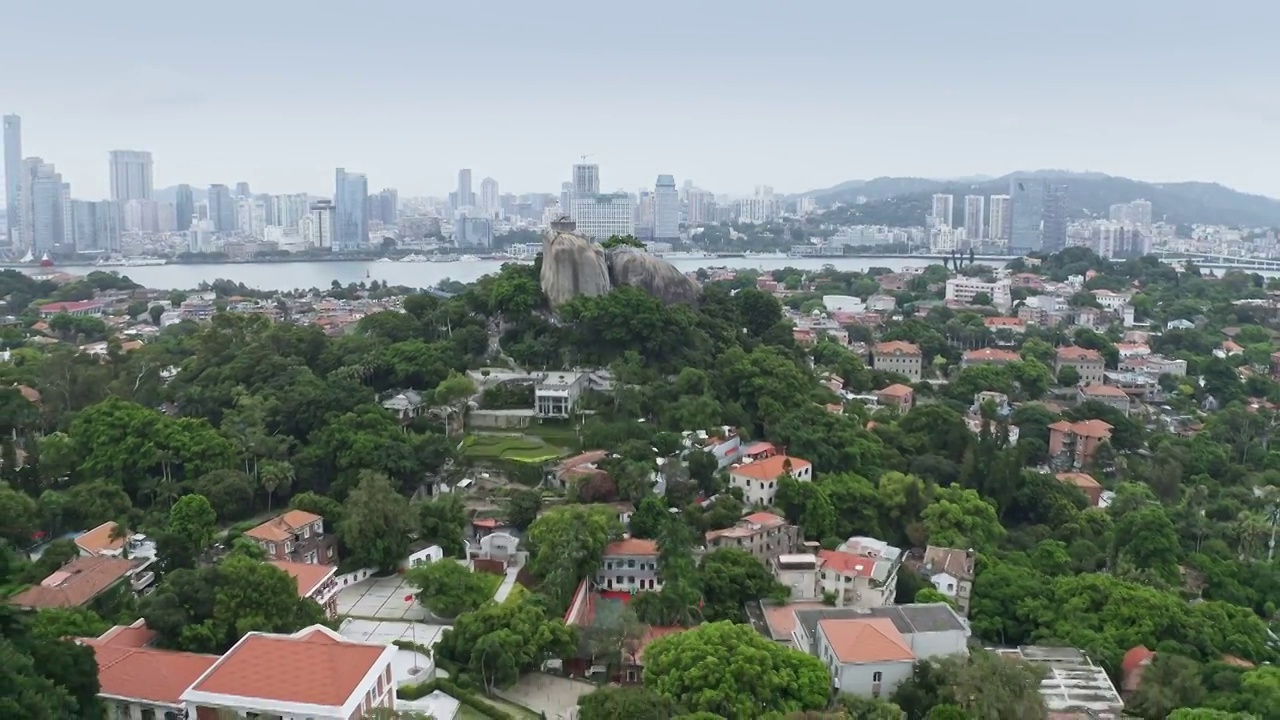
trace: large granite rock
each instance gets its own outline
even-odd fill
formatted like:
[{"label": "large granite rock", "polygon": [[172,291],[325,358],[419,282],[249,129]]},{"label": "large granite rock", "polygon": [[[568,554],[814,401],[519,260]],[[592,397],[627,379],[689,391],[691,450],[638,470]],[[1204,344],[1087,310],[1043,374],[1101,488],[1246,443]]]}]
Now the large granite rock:
[{"label": "large granite rock", "polygon": [[633,286],[644,290],[667,304],[680,303],[695,303],[700,295],[700,286],[670,263],[658,257],[628,246],[618,246],[607,251],[611,278],[614,286]]},{"label": "large granite rock", "polygon": [[554,222],[543,238],[543,257],[540,278],[540,283],[552,306],[558,307],[581,295],[596,296],[608,293],[612,287],[605,253],[601,246],[582,235],[576,233],[573,222],[564,219]]}]

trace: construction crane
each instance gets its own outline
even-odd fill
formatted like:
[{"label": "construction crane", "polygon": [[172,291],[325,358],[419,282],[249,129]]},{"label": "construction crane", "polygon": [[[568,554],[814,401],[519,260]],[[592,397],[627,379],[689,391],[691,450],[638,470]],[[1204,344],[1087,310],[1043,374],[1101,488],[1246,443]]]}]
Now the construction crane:
[{"label": "construction crane", "polygon": [[583,154],[585,155],[580,155],[580,161],[585,164],[586,160],[591,157],[594,157],[594,154]]}]

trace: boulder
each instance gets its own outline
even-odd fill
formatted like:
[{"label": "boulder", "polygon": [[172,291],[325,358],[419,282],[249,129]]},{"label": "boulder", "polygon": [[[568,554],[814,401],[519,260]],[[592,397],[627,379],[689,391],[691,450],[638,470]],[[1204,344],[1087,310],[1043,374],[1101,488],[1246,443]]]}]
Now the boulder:
[{"label": "boulder", "polygon": [[565,217],[552,223],[551,228],[543,235],[543,256],[539,283],[553,307],[558,307],[581,295],[592,296],[607,294],[611,288],[610,274],[605,253],[599,244],[575,232],[575,224]]},{"label": "boulder", "polygon": [[633,247],[620,245],[607,251],[610,278],[615,286],[629,286],[638,287],[667,304],[682,303],[695,303],[699,299],[701,290],[698,284],[686,276],[672,264],[660,258]]}]

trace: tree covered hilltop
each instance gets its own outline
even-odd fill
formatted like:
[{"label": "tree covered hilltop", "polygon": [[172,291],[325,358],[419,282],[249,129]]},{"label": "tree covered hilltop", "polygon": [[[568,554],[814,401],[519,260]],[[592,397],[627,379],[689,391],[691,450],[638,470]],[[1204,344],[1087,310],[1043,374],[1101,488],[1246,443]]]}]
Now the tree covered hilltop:
[{"label": "tree covered hilltop", "polygon": [[[112,274],[49,281],[0,270],[5,309],[0,387],[0,718],[214,717],[221,707],[200,677],[247,661],[257,643],[314,643],[368,662],[368,676],[329,682],[334,707],[375,717],[454,711],[458,717],[537,718],[575,707],[580,720],[745,718],[1004,719],[1131,716],[1155,720],[1280,719],[1280,565],[1273,543],[1280,520],[1280,346],[1280,280],[1240,272],[1218,276],[1148,257],[1115,262],[1075,248],[994,268],[970,261],[897,271],[699,269],[689,301],[669,303],[632,284],[550,303],[541,285],[541,262],[515,265],[447,292],[364,285],[266,294],[224,282],[180,292],[149,290]],[[251,711],[279,717],[285,692],[301,694],[284,674],[255,685]],[[376,621],[403,631],[385,656],[360,628]],[[145,685],[144,661],[172,673],[163,693]],[[1058,679],[1070,676],[1080,690],[1064,694]]]}]

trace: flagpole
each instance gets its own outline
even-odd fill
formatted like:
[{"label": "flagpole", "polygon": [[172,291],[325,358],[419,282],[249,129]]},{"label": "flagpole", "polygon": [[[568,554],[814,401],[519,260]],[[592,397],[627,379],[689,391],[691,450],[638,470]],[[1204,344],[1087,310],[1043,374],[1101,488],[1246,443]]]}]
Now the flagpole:
[{"label": "flagpole", "polygon": [[[416,676],[422,670],[418,664],[418,653],[419,655],[418,645],[416,642],[416,622],[410,618],[405,618],[409,620],[411,628],[411,636],[413,665],[410,670],[410,675]],[[412,603],[415,597],[411,594],[405,596],[405,602]]]}]

